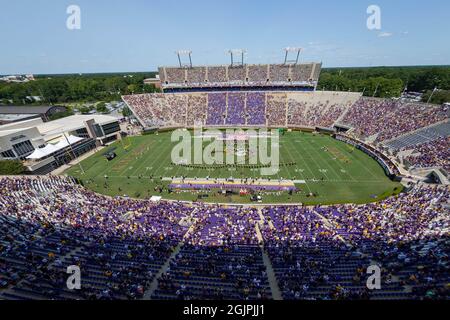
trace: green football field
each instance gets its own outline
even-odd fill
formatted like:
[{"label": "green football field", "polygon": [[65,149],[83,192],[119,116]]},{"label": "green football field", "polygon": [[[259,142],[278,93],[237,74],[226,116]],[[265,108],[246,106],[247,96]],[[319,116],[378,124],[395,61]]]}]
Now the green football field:
[{"label": "green football field", "polygon": [[[301,203],[309,205],[317,204],[362,203],[380,200],[401,191],[401,185],[390,180],[377,162],[361,151],[328,136],[294,131],[280,136],[280,171],[274,176],[262,176],[259,168],[238,167],[198,166],[190,167],[172,165],[171,157],[172,148],[178,143],[171,143],[171,132],[126,138],[122,141],[118,141],[81,162],[84,174],[76,164],[65,173],[80,179],[85,186],[97,192],[113,196],[127,196],[135,198],[147,198],[154,195],[161,196],[165,199],[190,200],[197,200],[199,194],[209,194],[201,201],[227,203],[251,203],[250,196],[230,195],[224,196],[214,189],[209,192],[173,190],[169,193],[168,186],[172,177],[207,178],[236,178],[287,179],[305,182],[296,185],[299,191],[291,195],[286,192],[262,192],[263,203]],[[112,149],[118,155],[114,160],[108,161],[104,154]]]}]

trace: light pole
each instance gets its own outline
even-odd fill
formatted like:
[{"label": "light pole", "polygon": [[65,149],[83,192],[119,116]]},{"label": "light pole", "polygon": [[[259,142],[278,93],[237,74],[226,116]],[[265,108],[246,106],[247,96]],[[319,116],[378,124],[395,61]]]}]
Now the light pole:
[{"label": "light pole", "polygon": [[[74,158],[75,161],[77,157],[76,156],[71,144],[66,135],[64,131],[62,132],[68,144]],[[85,174],[85,172],[81,164],[81,161],[79,161],[78,164],[83,175]]]},{"label": "light pole", "polygon": [[373,94],[373,97],[375,97],[377,92],[380,85],[379,83],[378,83]]},{"label": "light pole", "polygon": [[432,92],[428,100],[427,99],[427,104],[430,103],[431,100],[435,92],[438,90],[437,87],[435,87]]}]

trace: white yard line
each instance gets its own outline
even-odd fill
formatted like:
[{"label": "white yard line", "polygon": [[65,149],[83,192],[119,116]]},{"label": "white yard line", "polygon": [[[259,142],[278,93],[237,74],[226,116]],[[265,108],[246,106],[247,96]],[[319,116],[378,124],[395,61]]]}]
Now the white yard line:
[{"label": "white yard line", "polygon": [[[346,174],[355,182],[359,181],[353,177],[350,173],[350,171],[345,169],[344,167],[340,165],[339,161],[337,158],[336,162],[340,169],[345,171],[346,172],[342,174]],[[327,164],[336,174],[340,179],[342,175],[338,174],[337,173],[334,169],[333,166],[329,165],[325,158],[324,160]],[[312,144],[311,142],[310,144],[314,146],[313,142]],[[319,153],[320,155],[320,150]]]}]

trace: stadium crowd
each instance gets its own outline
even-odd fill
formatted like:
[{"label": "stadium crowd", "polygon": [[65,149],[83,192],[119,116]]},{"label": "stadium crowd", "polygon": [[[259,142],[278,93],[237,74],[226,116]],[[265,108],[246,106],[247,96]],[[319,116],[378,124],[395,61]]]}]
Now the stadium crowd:
[{"label": "stadium crowd", "polygon": [[224,117],[226,113],[227,95],[226,93],[212,93],[208,95],[208,117],[206,123],[208,125],[224,125]]},{"label": "stadium crowd", "polygon": [[188,96],[187,117],[186,121],[186,125],[189,126],[200,125],[198,124],[204,125],[206,121],[207,115],[206,116],[207,108],[207,99],[206,95],[202,94],[194,94]]},{"label": "stadium crowd", "polygon": [[195,119],[204,122],[209,125],[265,125],[267,117],[269,126],[286,126],[286,119],[289,126],[324,127],[331,127],[356,100],[357,95],[344,94],[332,94],[319,92],[314,94],[279,93],[257,92],[215,92],[217,93],[175,94],[149,94],[125,96],[122,98],[146,126],[181,126],[192,125]]},{"label": "stadium crowd", "polygon": [[448,118],[448,107],[428,104],[414,103],[410,103],[394,100],[363,97],[354,104],[346,114],[342,122],[355,127],[358,135],[365,138],[376,135],[376,141],[379,142],[389,140],[404,134],[436,123],[444,120]]},{"label": "stadium crowd", "polygon": [[227,116],[224,122],[228,125],[244,125],[246,122],[245,99],[245,93],[228,93],[228,103]]},{"label": "stadium crowd", "polygon": [[[161,203],[121,198],[111,198],[88,191],[67,177],[5,177],[0,179],[0,271],[0,297],[8,299],[137,299],[146,297],[151,283],[158,278],[157,287],[151,294],[154,299],[188,299],[209,298],[232,299],[263,299],[273,297],[268,279],[267,267],[263,257],[266,252],[273,266],[276,280],[285,299],[326,299],[406,298],[424,299],[449,298],[449,267],[448,263],[449,243],[448,188],[411,185],[409,192],[375,203],[363,205],[342,205],[322,207],[268,207],[259,212],[251,208],[223,208],[201,204]],[[365,269],[375,262],[384,269],[382,289],[371,293],[365,287]],[[82,271],[82,290],[68,290],[65,285],[67,265],[78,265]]]},{"label": "stadium crowd", "polygon": [[208,67],[208,82],[213,84],[217,83],[226,82],[226,68],[221,66],[217,66],[213,67]]},{"label": "stadium crowd", "polygon": [[206,68],[202,67],[194,67],[196,68],[191,68],[187,69],[187,78],[189,83],[198,84],[204,83],[206,78]]},{"label": "stadium crowd", "polygon": [[165,67],[159,67],[159,73],[162,81],[163,87],[190,87],[212,87],[234,85],[269,86],[275,84],[289,85],[291,83],[311,83],[311,81],[318,81],[321,69],[321,64],[315,63],[307,63],[305,64],[290,65],[280,64],[258,65],[212,66],[196,66],[187,68]]},{"label": "stadium crowd", "polygon": [[318,127],[332,127],[333,125],[359,97],[357,94],[318,92],[316,94],[303,96],[301,95],[288,95],[288,100],[287,104],[288,112],[288,126]]},{"label": "stadium crowd", "polygon": [[267,105],[266,110],[267,114],[268,126],[279,126],[284,127],[286,124],[286,103],[287,95],[281,93],[279,94],[267,94]]},{"label": "stadium crowd", "polygon": [[268,76],[267,77],[268,71],[268,66],[266,65],[249,65],[248,68],[248,81],[254,83],[255,85],[259,85],[264,84],[267,82]]},{"label": "stadium crowd", "polygon": [[289,79],[291,75],[289,66],[281,65],[272,65],[269,71],[269,75],[270,81],[275,82],[285,82]]},{"label": "stadium crowd", "polygon": [[433,141],[418,145],[414,147],[414,153],[406,158],[406,159],[412,166],[421,168],[436,167],[441,167],[450,173],[450,135],[449,137],[437,139]]},{"label": "stadium crowd", "polygon": [[248,113],[247,124],[250,125],[265,125],[266,123],[265,112],[266,108],[265,95],[264,93],[247,93],[247,115]]},{"label": "stadium crowd", "polygon": [[[299,65],[293,66],[292,70],[291,81],[298,82],[308,82],[311,78],[316,79],[320,78],[319,77],[320,69],[321,69],[316,63],[314,66],[311,64],[301,64]],[[315,68],[315,72],[312,76],[313,67]]]}]

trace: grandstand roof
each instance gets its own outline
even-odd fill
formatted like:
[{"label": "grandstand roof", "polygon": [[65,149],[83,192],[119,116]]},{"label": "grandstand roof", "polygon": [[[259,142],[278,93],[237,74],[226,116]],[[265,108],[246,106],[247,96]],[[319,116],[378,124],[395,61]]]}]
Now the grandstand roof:
[{"label": "grandstand roof", "polygon": [[63,118],[42,124],[38,126],[38,130],[43,134],[48,135],[64,132],[73,131],[83,127],[85,122],[93,119],[96,123],[100,124],[104,124],[116,121],[118,120],[114,117],[105,115],[74,115],[67,117]]},{"label": "grandstand roof", "polygon": [[117,118],[106,115],[75,115],[48,122],[36,121],[34,119],[0,126],[0,136],[4,136],[28,129],[33,128],[37,128],[40,133],[48,137],[60,135],[63,132],[70,132],[85,127],[85,122],[91,120],[92,120],[101,125],[117,121]]},{"label": "grandstand roof", "polygon": [[33,117],[39,117],[39,114],[37,113],[35,114],[0,114],[0,121],[9,122],[14,122],[26,119],[29,119]]},{"label": "grandstand roof", "polygon": [[0,137],[7,136],[23,130],[24,129],[12,129],[10,130],[4,130],[0,131]]}]

